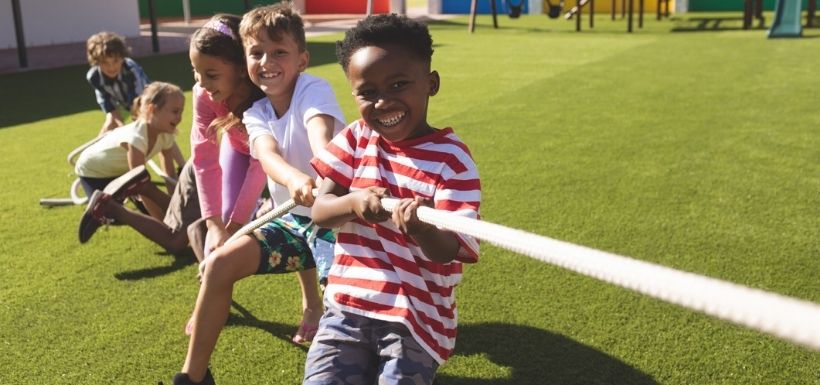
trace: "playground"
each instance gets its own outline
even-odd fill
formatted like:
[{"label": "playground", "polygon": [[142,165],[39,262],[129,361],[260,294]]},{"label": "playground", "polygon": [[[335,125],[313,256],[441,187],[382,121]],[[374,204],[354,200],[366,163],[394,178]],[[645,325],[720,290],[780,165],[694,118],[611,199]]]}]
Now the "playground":
[{"label": "playground", "polygon": [[[491,14],[477,14],[472,34],[469,14],[428,21],[434,42],[433,68],[441,75],[441,91],[430,100],[429,121],[437,127],[450,126],[470,147],[482,178],[482,220],[820,305],[820,115],[817,65],[820,61],[820,28],[801,27],[800,38],[771,39],[766,36],[778,15],[765,9],[766,26],[745,28],[743,13],[714,11],[645,17],[642,27],[627,33],[626,18],[597,13],[594,26],[577,33],[575,21],[527,13],[511,19],[500,5],[496,29]],[[0,180],[0,314],[0,384],[154,384],[178,370],[188,342],[183,330],[198,289],[194,256],[174,257],[133,231],[114,225],[99,230],[91,243],[79,245],[76,234],[83,206],[41,207],[38,199],[66,197],[74,177],[65,155],[95,134],[102,116],[83,77],[88,65],[78,64],[0,73]],[[459,329],[455,355],[438,371],[437,385],[651,384],[763,384],[814,385],[820,383],[820,351],[681,307],[483,243],[479,263],[465,266],[463,283],[458,287]],[[230,317],[212,361],[221,384],[296,384],[301,382],[306,348],[290,343],[290,334],[298,326],[300,304],[293,275],[252,277],[237,284]],[[333,53],[342,32],[329,30],[308,37],[311,62],[307,72],[329,80],[349,122],[358,116],[349,87]],[[153,80],[171,81],[188,91],[178,141],[187,158],[193,81],[188,53],[168,51],[136,58]]]}]

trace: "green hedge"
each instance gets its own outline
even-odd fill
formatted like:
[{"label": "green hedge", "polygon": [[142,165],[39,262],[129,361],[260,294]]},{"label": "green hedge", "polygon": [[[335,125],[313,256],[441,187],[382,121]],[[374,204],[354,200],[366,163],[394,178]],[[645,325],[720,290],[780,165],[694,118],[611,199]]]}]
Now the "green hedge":
[{"label": "green hedge", "polygon": [[[225,12],[223,13],[241,14],[245,12],[245,0],[190,0],[191,11],[191,15],[208,17],[216,13]],[[154,0],[154,4],[156,16],[161,17],[183,17],[183,11],[182,0]],[[139,0],[139,10],[141,18],[148,18],[148,0]],[[251,7],[252,7],[280,2],[276,0],[246,0]]]}]

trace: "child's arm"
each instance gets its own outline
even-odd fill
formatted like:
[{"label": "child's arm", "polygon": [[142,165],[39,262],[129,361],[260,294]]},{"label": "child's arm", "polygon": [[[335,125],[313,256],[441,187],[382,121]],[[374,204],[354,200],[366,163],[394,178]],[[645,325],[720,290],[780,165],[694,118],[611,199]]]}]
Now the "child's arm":
[{"label": "child's arm", "polygon": [[[266,174],[275,182],[287,187],[291,197],[297,204],[308,207],[313,206],[314,198],[312,191],[316,184],[314,180],[307,173],[292,166],[282,157],[276,139],[272,136],[266,135],[255,138],[253,145],[259,161]],[[306,128],[312,152],[316,154],[323,149],[332,138],[335,120],[331,115],[319,114],[310,118],[306,124]]]},{"label": "child's arm", "polygon": [[381,205],[380,199],[386,195],[386,188],[374,187],[350,192],[345,188],[337,184],[329,178],[325,178],[322,183],[311,213],[314,223],[323,228],[333,228],[338,227],[351,220],[358,218],[371,223],[378,223],[390,219],[390,214]]},{"label": "child's arm", "polygon": [[175,183],[172,181],[178,178],[175,165],[175,161],[180,165],[177,155],[181,158],[182,156],[180,150],[175,142],[172,147],[161,151],[160,156],[164,174],[170,178],[166,178],[166,188],[169,194],[172,194],[175,188]]},{"label": "child's arm", "polygon": [[298,204],[304,206],[309,207],[313,204],[314,198],[312,192],[315,182],[310,176],[289,164],[282,156],[278,148],[278,143],[274,137],[266,135],[256,138],[253,142],[254,149],[265,173],[275,182],[280,184],[288,188],[291,198]]},{"label": "child's arm", "polygon": [[[129,168],[132,169],[138,166],[146,164],[145,154],[139,149],[133,145],[127,143],[123,143],[122,146],[126,148],[127,152],[127,159]],[[147,196],[140,194],[141,199],[146,208],[151,216],[159,219],[163,218],[165,210]]]},{"label": "child's arm", "polygon": [[106,113],[106,117],[101,129],[99,135],[102,135],[111,130],[123,125],[123,120],[117,109]]},{"label": "child's arm", "polygon": [[398,228],[412,238],[428,258],[435,262],[444,263],[448,263],[455,260],[461,247],[455,234],[450,231],[440,229],[433,225],[425,223],[418,219],[417,211],[420,206],[432,207],[431,202],[418,197],[414,199],[407,198],[401,199],[392,214],[392,220]]}]

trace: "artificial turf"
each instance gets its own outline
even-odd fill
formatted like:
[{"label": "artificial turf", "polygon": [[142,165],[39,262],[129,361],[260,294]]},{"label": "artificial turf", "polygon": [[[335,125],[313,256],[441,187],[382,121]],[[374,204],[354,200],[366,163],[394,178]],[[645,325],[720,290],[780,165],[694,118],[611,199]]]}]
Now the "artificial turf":
[{"label": "artificial turf", "polygon": [[[434,65],[442,79],[440,93],[431,99],[429,119],[434,126],[452,126],[470,147],[478,164],[483,186],[482,218],[496,223],[818,303],[820,298],[820,112],[817,101],[819,30],[807,29],[803,39],[766,40],[764,29],[742,31],[734,14],[687,15],[660,22],[647,18],[645,28],[627,35],[624,21],[598,15],[595,29],[576,33],[572,22],[541,17],[500,18],[501,29],[492,29],[488,16],[480,17],[475,34],[466,33],[466,17],[430,24],[435,43]],[[4,153],[0,162],[0,294],[0,384],[131,384],[165,382],[180,368],[187,347],[183,329],[197,293],[196,269],[191,257],[174,258],[126,227],[103,229],[86,245],[78,245],[76,230],[82,207],[40,208],[37,198],[67,196],[72,177],[64,156],[96,133],[103,119],[83,78],[85,67],[76,67],[0,76],[0,145]],[[820,353],[484,244],[480,263],[468,266],[457,292],[461,322],[455,355],[439,372],[436,384],[820,384]],[[306,350],[287,341],[300,320],[298,286],[294,276],[253,277],[237,284],[231,316],[211,363],[220,384],[299,384]],[[313,39],[311,73],[330,79],[348,120],[357,117],[348,86],[333,58],[333,35]],[[189,90],[192,82],[186,54],[137,59],[153,79],[172,81]],[[184,152],[189,155],[190,93],[179,138]]]}]

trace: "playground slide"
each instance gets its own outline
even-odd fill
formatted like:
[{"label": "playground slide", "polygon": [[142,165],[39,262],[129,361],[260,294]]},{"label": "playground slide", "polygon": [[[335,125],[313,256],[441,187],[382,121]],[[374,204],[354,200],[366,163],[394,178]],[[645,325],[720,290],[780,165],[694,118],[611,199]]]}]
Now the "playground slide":
[{"label": "playground slide", "polygon": [[801,0],[777,0],[775,6],[775,13],[774,20],[768,34],[768,38],[781,37],[799,37],[802,35]]}]

